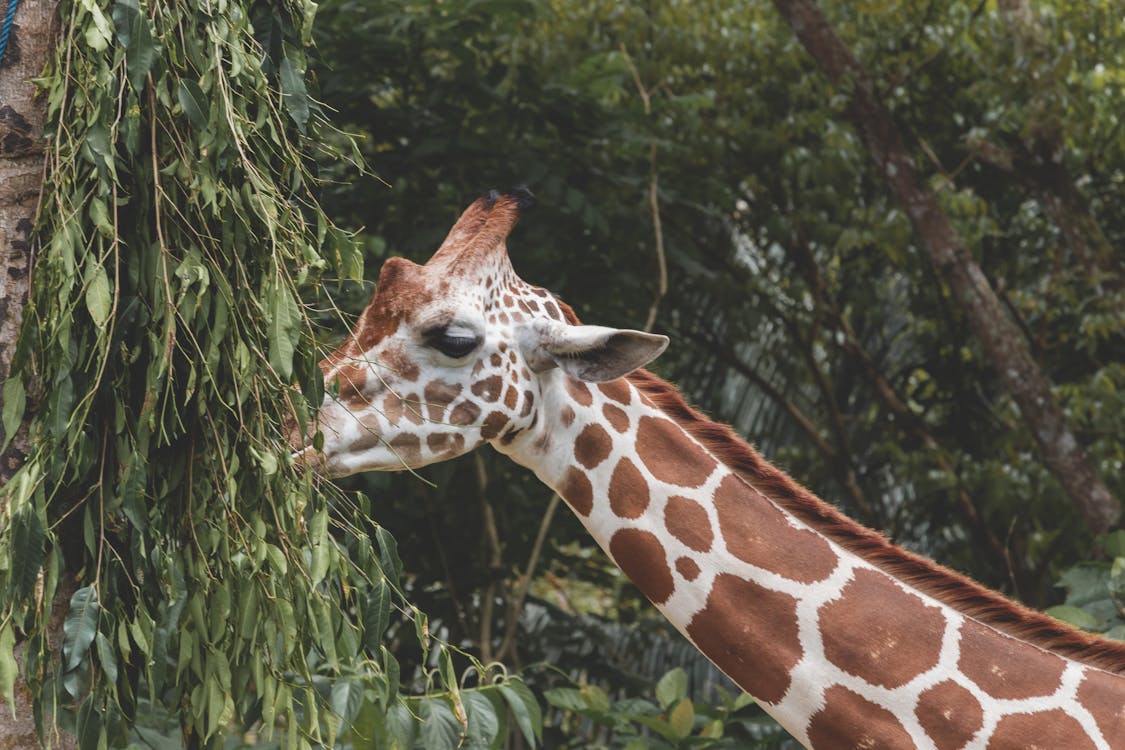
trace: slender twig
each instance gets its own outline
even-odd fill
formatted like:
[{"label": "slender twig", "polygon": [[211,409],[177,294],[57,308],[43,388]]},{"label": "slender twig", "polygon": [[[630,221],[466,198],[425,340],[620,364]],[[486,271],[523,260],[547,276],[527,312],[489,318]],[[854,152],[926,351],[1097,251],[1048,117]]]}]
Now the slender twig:
[{"label": "slender twig", "polygon": [[[658,284],[657,293],[651,305],[643,330],[650,331],[654,325],[661,301],[666,296],[668,288],[667,268],[659,203],[659,187],[657,163],[657,146],[654,136],[650,142],[649,157],[649,185],[648,198],[653,224],[655,249],[658,265]],[[626,48],[622,42],[619,49],[631,73],[634,83],[641,98],[646,117],[651,117],[651,92],[657,88],[646,89],[641,79],[640,74]]]},{"label": "slender twig", "polygon": [[504,638],[496,652],[496,659],[503,660],[510,649],[514,648],[516,632],[518,628],[519,616],[529,591],[543,546],[550,526],[561,499],[556,492],[552,496],[542,520],[524,572],[519,581],[519,588],[515,596],[510,602]]},{"label": "slender twig", "polygon": [[482,594],[482,608],[480,620],[480,638],[481,660],[487,663],[495,660],[492,651],[492,624],[496,584],[492,574],[502,563],[502,553],[494,513],[487,492],[488,479],[485,465],[480,453],[475,453],[474,458],[479,490],[483,507],[483,521],[486,541],[490,550],[489,581]]}]

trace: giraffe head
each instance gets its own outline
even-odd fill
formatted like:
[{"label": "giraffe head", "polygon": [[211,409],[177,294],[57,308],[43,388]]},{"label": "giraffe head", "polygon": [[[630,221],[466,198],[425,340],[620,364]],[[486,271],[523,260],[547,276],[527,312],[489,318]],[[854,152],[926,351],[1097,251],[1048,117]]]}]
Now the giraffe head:
[{"label": "giraffe head", "polygon": [[522,212],[534,201],[525,188],[503,195],[491,192],[474,202],[460,217],[435,255],[423,267],[397,256],[384,262],[374,295],[345,342],[321,363],[328,392],[317,416],[324,446],[303,448],[298,459],[333,477],[365,471],[414,468],[463,454],[486,442],[506,445],[537,424],[544,390],[552,379],[567,376],[589,382],[611,381],[639,368],[664,350],[668,338],[637,331],[580,325],[570,310],[544,289],[527,284],[514,274],[504,242]]}]

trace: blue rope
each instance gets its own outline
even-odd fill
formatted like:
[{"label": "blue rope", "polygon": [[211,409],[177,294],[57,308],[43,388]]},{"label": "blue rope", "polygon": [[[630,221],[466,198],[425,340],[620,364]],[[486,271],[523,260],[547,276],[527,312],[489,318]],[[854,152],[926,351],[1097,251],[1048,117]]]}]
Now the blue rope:
[{"label": "blue rope", "polygon": [[9,0],[7,10],[2,27],[0,27],[0,62],[2,62],[13,22],[16,9],[20,0]]}]

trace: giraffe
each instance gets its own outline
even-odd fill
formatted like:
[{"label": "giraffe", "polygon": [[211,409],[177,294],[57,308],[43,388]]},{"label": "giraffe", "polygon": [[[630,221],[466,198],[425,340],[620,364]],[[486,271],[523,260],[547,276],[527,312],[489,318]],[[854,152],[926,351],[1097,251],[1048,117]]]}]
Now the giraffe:
[{"label": "giraffe", "polygon": [[323,445],[296,444],[296,460],[327,476],[418,467],[464,454],[486,442],[533,472],[566,501],[602,548],[673,625],[807,748],[1125,750],[1125,645],[1082,633],[892,544],[808,492],[732,432],[691,408],[672,386],[641,368],[667,347],[666,336],[581,324],[568,305],[516,276],[504,241],[532,197],[524,188],[502,195],[492,191],[469,206],[426,266],[391,257],[382,268],[375,293],[347,340],[321,363],[330,392],[316,417]]}]

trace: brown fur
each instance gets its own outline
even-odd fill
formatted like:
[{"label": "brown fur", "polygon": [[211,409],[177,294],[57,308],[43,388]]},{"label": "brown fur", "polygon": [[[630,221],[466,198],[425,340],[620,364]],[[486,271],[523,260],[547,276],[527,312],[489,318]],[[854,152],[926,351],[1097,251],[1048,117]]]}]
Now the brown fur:
[{"label": "brown fur", "polygon": [[754,488],[764,493],[781,507],[846,549],[862,557],[907,585],[936,599],[975,619],[1009,635],[1072,660],[1117,674],[1125,674],[1125,644],[1082,632],[1048,616],[1018,604],[979,584],[930,560],[892,545],[882,534],[860,525],[801,486],[783,472],[766,461],[727,426],[712,422],[688,405],[673,386],[643,369],[629,375],[629,380],[661,410],[673,419],[721,461],[741,476]]}]

